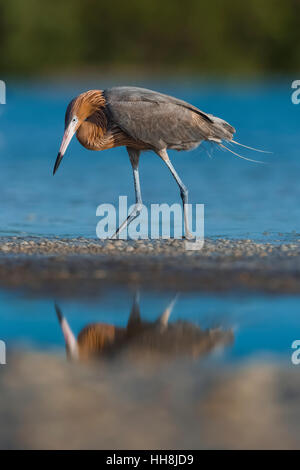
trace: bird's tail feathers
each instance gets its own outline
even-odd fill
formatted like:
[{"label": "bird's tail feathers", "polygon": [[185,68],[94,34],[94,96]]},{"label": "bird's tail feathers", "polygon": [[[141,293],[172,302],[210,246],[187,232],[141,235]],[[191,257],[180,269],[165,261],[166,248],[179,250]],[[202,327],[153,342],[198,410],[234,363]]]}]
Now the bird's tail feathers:
[{"label": "bird's tail feathers", "polygon": [[211,127],[211,136],[206,140],[213,142],[217,144],[224,149],[228,151],[234,155],[240,158],[250,161],[258,163],[266,163],[261,161],[252,159],[245,156],[239,154],[230,148],[224,145],[224,142],[227,142],[229,144],[234,144],[245,148],[251,150],[263,153],[273,153],[267,151],[258,149],[245,145],[233,140],[233,136],[235,132],[235,128],[225,121],[220,118],[216,117],[210,114],[209,116],[212,122]]},{"label": "bird's tail feathers", "polygon": [[209,115],[210,118],[212,122],[211,127],[211,135],[209,139],[208,140],[214,141],[218,143],[222,141],[222,140],[231,141],[235,132],[235,128],[228,123],[222,119],[214,116],[213,115]]}]

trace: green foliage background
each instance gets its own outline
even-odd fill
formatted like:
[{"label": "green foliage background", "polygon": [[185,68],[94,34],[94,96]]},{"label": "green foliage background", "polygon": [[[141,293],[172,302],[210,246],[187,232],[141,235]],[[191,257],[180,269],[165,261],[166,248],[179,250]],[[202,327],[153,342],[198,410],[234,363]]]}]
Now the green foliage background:
[{"label": "green foliage background", "polygon": [[85,71],[93,68],[100,71],[129,69],[135,68],[162,73],[239,74],[239,75],[271,73],[279,74],[297,72],[300,68],[300,0],[292,0],[125,0],[0,0],[0,69],[2,74],[15,75],[42,74],[56,72]]}]

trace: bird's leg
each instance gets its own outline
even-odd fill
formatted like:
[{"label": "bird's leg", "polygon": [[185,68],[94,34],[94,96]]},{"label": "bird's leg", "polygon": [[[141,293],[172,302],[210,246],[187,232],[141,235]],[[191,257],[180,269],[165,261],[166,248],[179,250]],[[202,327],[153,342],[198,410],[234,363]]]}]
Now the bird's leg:
[{"label": "bird's leg", "polygon": [[121,231],[125,228],[140,214],[142,207],[142,202],[140,185],[139,176],[138,166],[139,162],[140,152],[141,151],[126,147],[127,149],[131,163],[133,171],[136,202],[133,209],[126,219],[120,226],[112,237],[112,239],[116,239]]},{"label": "bird's leg", "polygon": [[189,228],[188,211],[188,191],[186,187],[181,180],[175,169],[172,164],[169,158],[166,150],[162,150],[158,152],[158,154],[164,161],[170,170],[172,174],[180,189],[180,193],[182,201],[184,213],[184,217],[185,237],[187,239],[195,239],[194,235],[190,232]]}]

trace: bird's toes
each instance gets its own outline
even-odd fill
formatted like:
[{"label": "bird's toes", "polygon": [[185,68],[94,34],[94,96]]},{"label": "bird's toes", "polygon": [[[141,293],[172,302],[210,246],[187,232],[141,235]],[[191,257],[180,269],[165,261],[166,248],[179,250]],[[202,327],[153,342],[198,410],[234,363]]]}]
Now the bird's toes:
[{"label": "bird's toes", "polygon": [[185,231],[185,239],[190,240],[192,240],[196,238],[191,232],[187,231]]}]

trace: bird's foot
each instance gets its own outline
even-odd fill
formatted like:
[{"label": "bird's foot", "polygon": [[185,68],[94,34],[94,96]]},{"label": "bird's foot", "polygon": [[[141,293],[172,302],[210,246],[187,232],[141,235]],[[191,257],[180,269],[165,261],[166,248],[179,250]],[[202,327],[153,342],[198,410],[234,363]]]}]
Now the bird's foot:
[{"label": "bird's foot", "polygon": [[187,240],[194,240],[196,238],[195,235],[193,235],[190,231],[186,230],[185,230],[185,237],[183,237]]}]

